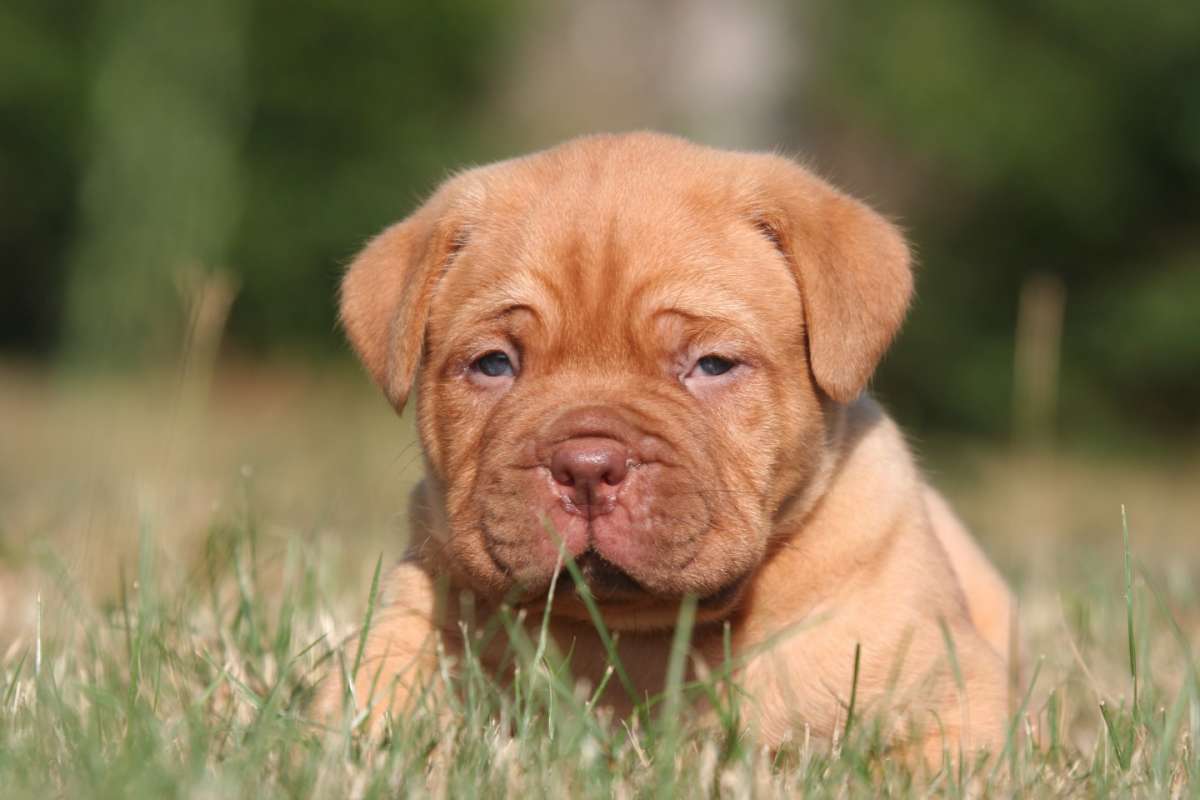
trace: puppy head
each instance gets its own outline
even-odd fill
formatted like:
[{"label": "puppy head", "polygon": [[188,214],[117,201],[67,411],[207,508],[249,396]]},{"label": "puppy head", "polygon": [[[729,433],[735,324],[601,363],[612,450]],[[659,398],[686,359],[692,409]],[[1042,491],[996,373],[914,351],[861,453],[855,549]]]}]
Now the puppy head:
[{"label": "puppy head", "polygon": [[[680,596],[698,594],[703,615],[726,612],[764,556],[776,516],[812,481],[826,453],[828,411],[856,399],[901,323],[912,289],[908,253],[900,233],[875,213],[782,157],[714,151],[654,133],[583,138],[535,155],[466,172],[452,179],[409,218],[383,232],[355,259],[343,283],[341,315],[355,350],[398,410],[416,385],[421,439],[446,524],[432,535],[424,553],[463,584],[490,596],[542,597],[556,570],[560,540],[579,565],[611,624],[630,627],[670,624]],[[580,615],[582,609],[565,592],[557,612]]]}]

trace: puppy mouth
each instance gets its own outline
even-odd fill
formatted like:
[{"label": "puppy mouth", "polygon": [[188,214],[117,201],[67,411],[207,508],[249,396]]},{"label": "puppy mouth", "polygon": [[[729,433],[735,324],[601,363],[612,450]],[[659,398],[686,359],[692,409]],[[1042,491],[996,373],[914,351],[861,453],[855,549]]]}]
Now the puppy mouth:
[{"label": "puppy mouth", "polygon": [[[642,585],[626,572],[610,562],[593,549],[590,548],[575,558],[575,563],[588,591],[599,600],[609,600],[626,598],[633,595],[649,593]],[[573,591],[578,594],[582,592],[577,584],[571,571],[565,567],[557,577],[556,591]]]},{"label": "puppy mouth", "polygon": [[[600,603],[628,601],[647,596],[659,596],[656,592],[651,591],[619,567],[610,562],[594,549],[590,548],[574,560],[587,590]],[[749,577],[747,573],[737,577],[715,591],[698,598],[699,607],[705,611],[714,612],[726,609],[738,598]],[[565,592],[582,593],[571,571],[565,567],[558,575],[555,592]]]}]

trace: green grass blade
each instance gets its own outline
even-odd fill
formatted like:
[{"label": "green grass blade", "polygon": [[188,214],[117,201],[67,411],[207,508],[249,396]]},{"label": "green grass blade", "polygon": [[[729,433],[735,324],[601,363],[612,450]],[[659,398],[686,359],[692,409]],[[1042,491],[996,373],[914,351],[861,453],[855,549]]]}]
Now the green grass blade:
[{"label": "green grass blade", "polygon": [[1169,780],[1167,766],[1170,758],[1176,751],[1177,737],[1183,721],[1184,713],[1188,708],[1192,698],[1192,691],[1190,685],[1185,684],[1176,697],[1164,720],[1157,747],[1155,751],[1152,763],[1152,772],[1156,785],[1162,789]]},{"label": "green grass blade", "polygon": [[659,737],[656,749],[656,760],[658,783],[657,794],[661,797],[671,797],[675,796],[676,782],[675,758],[680,735],[681,715],[684,699],[684,679],[689,648],[694,627],[698,598],[689,594],[681,601],[670,650],[664,692],[664,699],[659,720]]},{"label": "green grass blade", "polygon": [[1130,764],[1131,752],[1121,745],[1121,739],[1117,727],[1117,723],[1105,702],[1101,701],[1099,707],[1104,724],[1107,731],[1110,744],[1122,771],[1128,771]]},{"label": "green grass blade", "polygon": [[21,673],[29,654],[29,649],[25,648],[22,652],[18,660],[11,679],[6,689],[0,711],[8,707],[13,700],[18,686]]},{"label": "green grass blade", "polygon": [[1015,758],[1016,750],[1016,740],[1020,722],[1027,710],[1044,663],[1044,658],[1039,658],[1028,686],[1020,704],[1010,721],[1006,734],[1004,746],[994,763],[989,777],[989,781],[996,775],[1000,765],[1004,763],[1005,757]]},{"label": "green grass blade", "polygon": [[1188,673],[1195,691],[1200,695],[1200,671],[1197,667],[1195,656],[1187,637],[1180,626],[1178,621],[1165,600],[1152,581],[1147,580],[1143,572],[1143,583],[1149,589],[1161,613],[1168,623],[1172,634],[1180,650],[1181,655],[1187,665]]},{"label": "green grass blade", "polygon": [[1134,610],[1134,601],[1132,587],[1132,567],[1128,521],[1126,507],[1122,503],[1121,512],[1123,535],[1124,565],[1124,580],[1129,666],[1133,688],[1133,715],[1137,716],[1139,709],[1139,679],[1137,657],[1137,641],[1135,635]]},{"label": "green grass blade", "polygon": [[683,687],[688,652],[695,620],[697,605],[697,597],[689,594],[681,601],[670,650],[664,691],[663,718],[671,725],[676,724],[683,702]]},{"label": "green grass blade", "polygon": [[563,541],[548,520],[544,520],[545,529],[555,543],[560,545],[565,558],[565,565],[573,580],[578,594],[586,609],[604,648],[610,664],[614,667],[619,681],[631,701],[637,704],[639,700],[637,690],[621,660],[614,639],[608,630],[601,613],[574,558],[566,550]]},{"label": "green grass blade", "polygon": [[847,741],[852,729],[856,707],[858,688],[860,670],[861,652],[861,642],[856,642],[855,646],[854,655],[852,679],[850,697],[848,705],[846,722],[842,734],[843,746]]},{"label": "green grass blade", "polygon": [[360,630],[357,647],[352,669],[352,677],[356,678],[364,655],[366,644],[377,603],[383,556],[380,554],[377,559],[370,587],[367,607],[363,624]]}]

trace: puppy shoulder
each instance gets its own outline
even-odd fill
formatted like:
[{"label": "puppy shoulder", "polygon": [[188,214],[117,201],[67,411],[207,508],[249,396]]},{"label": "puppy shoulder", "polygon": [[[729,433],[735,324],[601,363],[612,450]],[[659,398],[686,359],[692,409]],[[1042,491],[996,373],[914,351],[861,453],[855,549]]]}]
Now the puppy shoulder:
[{"label": "puppy shoulder", "polygon": [[918,502],[923,482],[906,438],[897,424],[874,398],[865,392],[858,399],[844,407],[836,436],[843,461],[843,471],[855,474],[870,475],[876,490],[883,489],[890,495],[897,498],[902,496]]}]

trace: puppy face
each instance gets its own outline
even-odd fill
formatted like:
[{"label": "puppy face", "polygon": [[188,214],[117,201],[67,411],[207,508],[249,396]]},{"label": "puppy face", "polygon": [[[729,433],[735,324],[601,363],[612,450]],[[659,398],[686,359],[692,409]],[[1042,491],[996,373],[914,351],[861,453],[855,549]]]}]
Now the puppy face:
[{"label": "puppy face", "polygon": [[[435,500],[445,517],[425,551],[436,567],[486,596],[542,597],[558,568],[560,543],[576,559],[611,623],[634,627],[669,622],[680,596],[695,594],[710,617],[731,606],[763,557],[777,519],[812,479],[826,453],[828,409],[856,397],[901,320],[911,287],[906,250],[897,232],[877,216],[782,158],[710,151],[667,136],[638,135],[584,138],[534,156],[467,172],[451,180],[413,216],[378,237],[353,264],[343,287],[342,316],[357,351],[398,408],[414,382],[419,386],[419,425]],[[562,614],[583,613],[567,596],[555,606]]]}]

